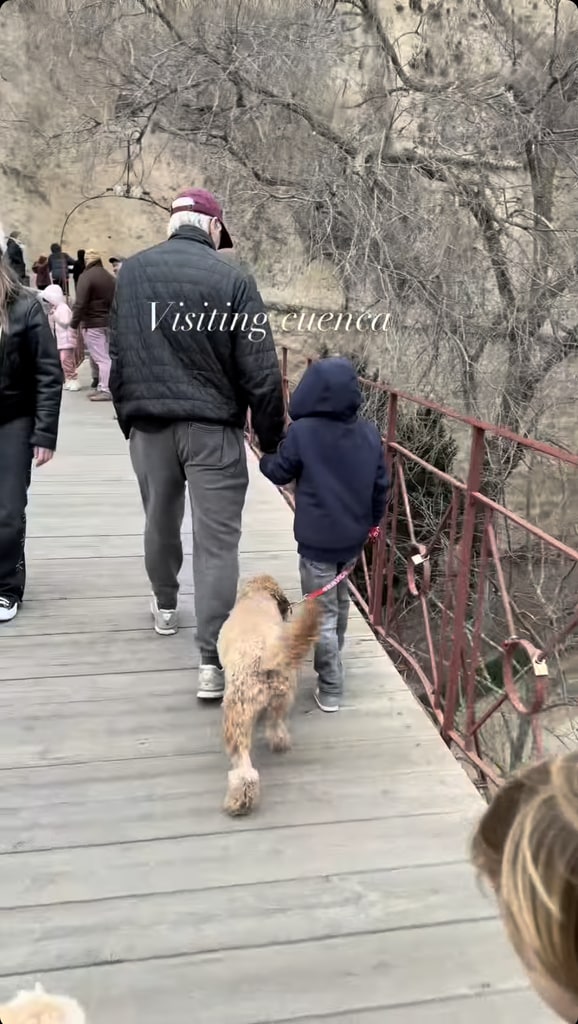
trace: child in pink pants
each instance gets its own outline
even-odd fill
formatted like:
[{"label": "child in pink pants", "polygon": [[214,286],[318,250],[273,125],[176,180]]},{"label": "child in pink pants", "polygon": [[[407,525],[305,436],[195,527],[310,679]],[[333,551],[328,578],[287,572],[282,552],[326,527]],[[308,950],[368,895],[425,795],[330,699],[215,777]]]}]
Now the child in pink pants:
[{"label": "child in pink pants", "polygon": [[49,321],[56,338],[61,363],[65,379],[64,389],[71,391],[77,391],[81,388],[78,381],[77,340],[77,334],[70,327],[72,312],[69,306],[65,301],[62,289],[59,285],[53,284],[44,289],[43,297],[49,304]]}]

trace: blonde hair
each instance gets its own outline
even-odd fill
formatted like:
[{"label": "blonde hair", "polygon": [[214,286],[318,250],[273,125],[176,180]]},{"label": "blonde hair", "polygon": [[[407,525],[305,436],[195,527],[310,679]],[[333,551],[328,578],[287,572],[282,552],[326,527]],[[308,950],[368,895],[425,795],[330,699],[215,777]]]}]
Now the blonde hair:
[{"label": "blonde hair", "polygon": [[18,281],[14,278],[6,264],[1,249],[0,251],[0,328],[5,330],[8,326],[8,307],[15,297],[19,294],[22,289]]},{"label": "blonde hair", "polygon": [[548,977],[569,993],[578,998],[578,754],[571,754],[527,768],[512,779],[497,793],[478,826],[472,842],[472,858],[475,865],[495,889],[510,939],[519,956],[531,968],[533,959]]}]

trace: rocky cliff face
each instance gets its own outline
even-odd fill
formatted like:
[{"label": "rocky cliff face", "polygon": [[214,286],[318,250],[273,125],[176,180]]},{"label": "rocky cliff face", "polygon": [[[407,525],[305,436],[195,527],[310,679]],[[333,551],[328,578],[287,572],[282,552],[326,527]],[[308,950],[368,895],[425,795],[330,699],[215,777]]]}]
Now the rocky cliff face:
[{"label": "rocky cliff face", "polygon": [[[51,1],[45,34],[42,29],[43,5],[29,0],[8,2],[0,11],[0,98],[3,125],[0,140],[0,225],[4,233],[16,228],[20,231],[30,259],[48,251],[51,242],[62,240],[67,251],[91,247],[106,255],[128,255],[161,239],[166,228],[166,212],[142,201],[120,199],[112,195],[82,205],[64,226],[68,214],[87,197],[99,195],[119,182],[125,154],[122,147],[111,155],[95,152],[88,134],[70,130],[78,120],[78,111],[70,109],[76,81],[86,97],[86,115],[104,120],[109,96],[91,93],[79,75],[78,63],[67,50],[67,19],[62,12],[59,32],[56,15],[59,0]],[[186,146],[177,154],[152,144],[145,155],[149,173],[145,186],[156,201],[166,205],[174,192],[189,183]]]},{"label": "rocky cliff face", "polygon": [[[514,8],[503,0],[340,0],[291,0],[281,6],[250,0],[241,6],[281,17],[284,12],[340,11],[343,40],[327,29],[320,14],[319,37],[302,37],[298,23],[284,25],[295,37],[294,45],[255,24],[254,52],[257,80],[292,101],[304,102],[350,145],[354,158],[324,144],[314,126],[276,105],[265,111],[253,90],[236,99],[253,118],[255,144],[262,147],[258,184],[211,148],[207,159],[202,134],[158,131],[154,115],[129,176],[165,207],[179,188],[194,183],[216,188],[225,199],[228,222],[241,254],[255,269],[268,298],[325,309],[341,308],[347,285],[351,304],[396,303],[396,333],[367,353],[385,375],[459,403],[469,369],[454,362],[462,344],[483,345],[487,366],[480,361],[480,400],[490,406],[495,380],[504,374],[503,348],[493,342],[500,315],[481,208],[476,212],[473,192],[455,187],[454,171],[469,187],[476,173],[476,152],[491,166],[472,187],[487,191],[488,224],[497,225],[513,287],[524,299],[531,253],[532,197],[525,165],[525,112],[545,88],[544,119],[531,127],[557,145],[568,145],[577,112],[570,101],[557,110],[564,81],[552,87],[576,44],[578,13],[571,0],[560,0],[555,36],[550,0],[518,0]],[[2,130],[0,137],[0,226],[21,231],[31,259],[62,237],[68,251],[90,246],[110,254],[127,255],[164,237],[167,213],[156,206],[111,195],[85,203],[125,179],[127,110],[161,73],[169,86],[179,74],[186,94],[186,74],[198,68],[198,53],[178,63],[183,48],[157,19],[152,33],[139,0],[94,4],[86,0],[9,0],[0,7],[0,91]],[[231,1],[167,0],[157,9],[173,19],[183,40],[209,38],[218,26],[208,22]],[[556,179],[553,236],[564,263],[573,237],[561,238],[560,229],[576,231],[575,174],[571,167]],[[402,163],[416,155],[450,171],[433,181]],[[186,96],[189,130],[198,118],[209,131],[212,119]],[[163,111],[164,127],[178,128],[184,108],[176,103]],[[266,179],[291,176],[298,170],[299,188],[273,189]],[[570,288],[562,296],[564,322],[571,323],[576,303]],[[567,386],[569,359],[557,371],[555,390]],[[500,107],[515,104],[516,118],[510,122]],[[354,9],[367,11],[348,34]],[[416,368],[430,367],[431,381],[416,377]],[[230,86],[225,69],[215,98]],[[307,47],[314,55],[310,62],[298,63]],[[470,82],[475,105],[461,86]],[[382,36],[371,13],[381,16]],[[112,13],[104,28],[103,9]],[[245,54],[247,76],[253,59]]]},{"label": "rocky cliff face", "polygon": [[[110,153],[93,151],[89,132],[69,134],[78,112],[70,109],[76,81],[85,98],[87,119],[104,120],[119,98],[113,93],[92,92],[72,51],[71,17],[65,11],[82,7],[82,0],[69,5],[61,0],[8,0],[0,10],[0,98],[2,106],[2,133],[0,141],[0,227],[6,232],[17,227],[22,233],[31,256],[47,251],[50,242],[60,239],[66,217],[77,203],[114,185],[122,172],[123,149]],[[511,53],[499,52],[492,36],[492,10],[498,3],[477,4],[464,0],[398,0],[378,0],[378,6],[403,67],[432,81],[495,67],[496,61],[511,61]],[[127,254],[156,241],[163,234],[166,216],[152,205],[108,197],[82,206],[71,218],[65,230],[64,244],[70,250],[91,245],[107,253]],[[162,204],[179,188],[192,182],[201,183],[192,146],[159,138],[148,137],[143,154],[147,190]],[[374,40],[360,34],[352,48],[350,74],[330,100],[333,123],[354,129],[361,115],[355,104],[370,81],[377,90],[384,88],[383,75],[375,58]],[[282,251],[287,257],[281,260],[275,246],[275,267],[262,263],[268,285],[280,296],[295,295],[294,281],[302,289],[309,255],[293,237]],[[552,13],[544,0],[518,0],[515,15],[527,31],[535,34],[542,20]],[[336,294],[331,276],[314,265],[308,292],[320,299],[327,289]],[[432,127],[427,118],[428,98],[424,95],[422,117],[416,116],[410,135],[417,144],[425,141]],[[244,219],[235,214],[235,195],[229,190],[230,212],[243,244]],[[572,5],[562,3],[561,20],[571,17]],[[186,1],[180,19],[197,16]],[[163,5],[169,13],[181,7],[178,0]],[[214,180],[219,182],[219,167],[214,168]],[[99,43],[95,35],[94,50],[97,56]],[[406,128],[403,144],[410,138]]]},{"label": "rocky cliff face", "polygon": [[[50,50],[52,41],[48,39],[44,50],[38,53],[27,34],[33,15],[20,12],[18,4],[9,4],[0,13],[2,29],[0,48],[1,83],[0,90],[4,127],[0,143],[0,223],[5,233],[15,228],[21,232],[30,258],[48,252],[51,241],[60,241],[67,215],[86,197],[97,195],[117,182],[121,166],[94,161],[92,153],[81,139],[72,140],[63,135],[61,143],[49,140],[63,130],[68,121],[68,92],[64,85],[68,71],[62,61],[55,65]],[[166,222],[165,213],[141,202],[129,202],[110,197],[84,205],[71,218],[64,232],[64,245],[70,251],[91,247],[110,255],[117,253],[127,255],[159,239]],[[148,187],[162,202],[179,180],[178,170],[168,155],[160,155]]]}]

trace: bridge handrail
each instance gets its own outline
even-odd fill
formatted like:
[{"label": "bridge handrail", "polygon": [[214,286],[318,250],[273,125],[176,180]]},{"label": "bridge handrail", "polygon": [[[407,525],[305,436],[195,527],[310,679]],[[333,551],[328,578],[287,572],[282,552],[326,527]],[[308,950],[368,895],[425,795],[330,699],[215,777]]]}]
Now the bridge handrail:
[{"label": "bridge handrail", "polygon": [[[563,602],[562,583],[578,571],[578,550],[496,500],[496,494],[486,493],[484,467],[489,445],[500,445],[500,452],[527,452],[577,471],[578,454],[469,416],[378,382],[361,378],[365,392],[381,392],[387,399],[387,427],[383,443],[392,481],[392,496],[378,546],[364,552],[357,577],[350,584],[357,602],[378,637],[406,665],[406,678],[418,696],[425,700],[447,743],[456,746],[479,771],[481,780],[500,784],[501,778],[521,762],[544,754],[544,713],[569,701],[567,697],[564,658],[578,641],[578,607],[545,613],[537,622],[534,597],[520,596],[525,571],[532,580],[534,559],[541,559],[542,575]],[[470,448],[465,480],[447,473],[399,442],[397,431],[400,409],[406,402],[410,407],[427,409],[470,430]],[[407,484],[408,468],[417,466],[443,483],[452,494],[440,519],[427,538],[416,524]],[[501,729],[518,729],[505,758],[501,757],[487,731],[499,711],[503,716]],[[287,405],[290,397],[289,352],[283,347],[281,365]],[[487,686],[488,651],[494,653],[501,679]],[[524,542],[513,549],[509,531],[520,532]],[[569,567],[563,572],[557,563],[564,560]],[[409,620],[410,640],[404,620]]]}]

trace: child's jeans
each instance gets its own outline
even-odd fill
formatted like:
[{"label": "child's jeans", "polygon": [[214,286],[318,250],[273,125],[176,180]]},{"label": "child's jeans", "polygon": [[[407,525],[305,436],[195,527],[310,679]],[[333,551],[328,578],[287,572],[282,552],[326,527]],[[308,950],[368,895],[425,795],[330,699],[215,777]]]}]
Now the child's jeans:
[{"label": "child's jeans", "polygon": [[[317,599],[322,611],[322,618],[319,640],[315,648],[314,659],[314,668],[318,675],[320,692],[339,697],[343,695],[344,673],[341,655],[347,627],[350,601],[347,580],[343,580],[339,585]],[[335,578],[344,567],[342,563],[336,564],[314,562],[301,557],[299,563],[302,593],[304,595],[319,589]]]},{"label": "child's jeans", "polygon": [[60,360],[65,379],[65,381],[73,380],[77,380],[77,375],[76,350],[72,348],[68,348],[59,350]]}]

